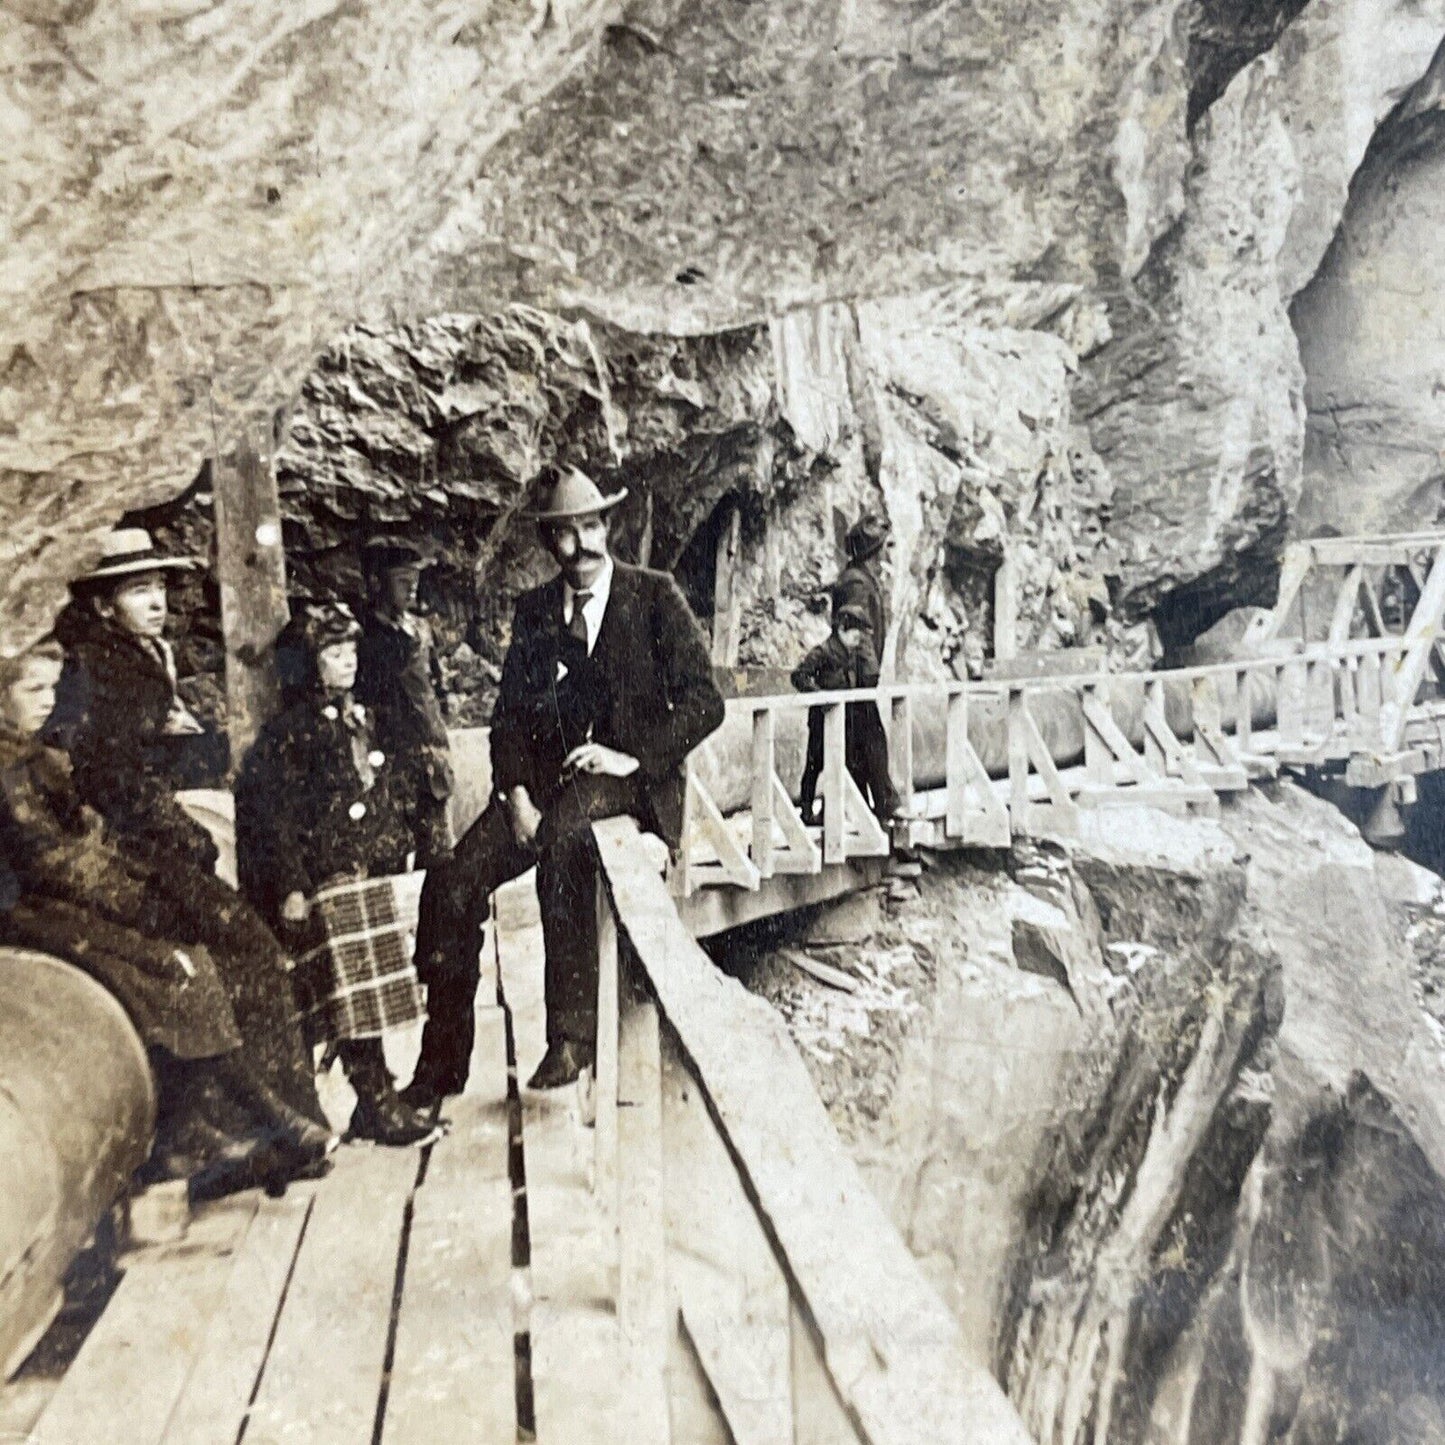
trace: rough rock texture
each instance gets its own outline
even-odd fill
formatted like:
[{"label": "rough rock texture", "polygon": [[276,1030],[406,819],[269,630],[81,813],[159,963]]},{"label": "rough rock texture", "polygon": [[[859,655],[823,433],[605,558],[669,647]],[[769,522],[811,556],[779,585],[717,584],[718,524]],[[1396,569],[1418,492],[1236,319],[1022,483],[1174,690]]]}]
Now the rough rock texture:
[{"label": "rough rock texture", "polygon": [[1445,391],[1440,384],[1445,355],[1445,265],[1438,242],[1445,219],[1445,127],[1438,107],[1445,92],[1445,64],[1437,61],[1432,77],[1379,135],[1355,180],[1345,217],[1317,277],[1296,300],[1293,313],[1307,376],[1308,415],[1303,488],[1294,530],[1307,537],[1324,531],[1407,530],[1433,525],[1440,517],[1445,464],[1440,441],[1445,432]]},{"label": "rough rock texture", "polygon": [[[1027,5],[798,0],[762,7],[568,0],[458,6],[445,0],[218,4],[211,0],[11,0],[0,9],[0,74],[5,75],[0,443],[7,493],[0,641],[10,649],[44,625],[107,521],[183,491],[204,459],[292,402],[316,357],[346,328],[526,302],[606,319],[638,332],[715,332],[831,302],[963,288],[981,339],[978,399],[1043,397],[1042,431],[1089,438],[1117,493],[1108,532],[1125,553],[1115,592],[1138,614],[1171,589],[1228,574],[1234,557],[1273,538],[1298,495],[1302,379],[1284,308],[1322,256],[1375,125],[1423,73],[1445,27],[1440,0],[1318,0],[1289,24],[1290,4],[1254,12],[1216,0],[1031,0]],[[917,426],[883,399],[874,416],[880,457]],[[1087,369],[1062,410],[1055,332]],[[953,479],[932,462],[896,485],[923,483],[925,512]],[[903,562],[899,591],[919,590],[935,558]],[[884,341],[886,388],[905,385],[903,352]],[[1069,621],[1048,600],[1038,622],[1068,641]],[[938,631],[959,630],[950,604],[929,613]],[[931,512],[916,522],[920,540],[945,527]],[[966,571],[972,528],[949,560]]]},{"label": "rough rock texture", "polygon": [[[1440,881],[1401,859],[1373,854],[1334,809],[1288,784],[1246,795],[1216,823],[1175,821],[1149,812],[1094,817],[1067,847],[1017,851],[1007,871],[948,857],[926,869],[917,903],[842,905],[768,957],[751,978],[784,1011],[835,1117],[911,1244],[949,1293],[976,1350],[994,1360],[1036,1438],[1047,1443],[1253,1445],[1261,1418],[1288,1442],[1431,1440],[1445,1408],[1439,1292],[1444,1275],[1445,1032],[1439,1027]],[[830,991],[790,963],[797,950],[857,973],[857,992]]]},{"label": "rough rock texture", "polygon": [[1235,601],[1256,601],[1232,585],[1253,551],[1273,551],[1298,503],[1304,435],[1303,373],[1287,307],[1315,272],[1344,209],[1349,182],[1377,126],[1425,74],[1442,36],[1445,11],[1437,7],[1323,0],[1306,8],[1273,46],[1239,72],[1196,125],[1181,221],[1155,248],[1134,292],[1109,298],[1112,340],[1087,361],[1076,405],[1117,485],[1113,533],[1126,552],[1121,591],[1146,607],[1182,584],[1198,611],[1197,632]]},{"label": "rough rock texture", "polygon": [[[1007,545],[1018,580],[1021,646],[1105,642],[1119,661],[1136,657],[1148,639],[1115,621],[1106,579],[1115,565],[1106,535],[1110,484],[1070,420],[1068,385],[1074,354],[1053,332],[1026,327],[1031,318],[1067,324],[1058,288],[1038,288],[1029,315],[980,310],[975,298],[951,293],[794,313],[774,323],[697,338],[641,335],[517,305],[484,318],[452,316],[379,332],[355,327],[329,348],[303,384],[277,464],[292,593],[358,595],[358,544],[369,530],[392,528],[429,541],[440,565],[428,578],[423,598],[438,620],[449,687],[461,718],[486,717],[515,594],[547,568],[530,525],[516,515],[542,469],[560,461],[581,465],[609,488],[629,488],[615,531],[620,555],[674,570],[705,626],[713,620],[717,541],[733,508],[741,510],[740,663],[789,668],[828,630],[825,588],[842,565],[845,528],[867,508],[890,515],[895,541],[884,571],[892,624],[885,662],[902,676],[974,676],[992,645],[992,582]],[[213,522],[205,477],[174,507],[149,508],[141,517],[177,548],[207,553]],[[186,625],[217,633],[218,619],[190,616]]]}]

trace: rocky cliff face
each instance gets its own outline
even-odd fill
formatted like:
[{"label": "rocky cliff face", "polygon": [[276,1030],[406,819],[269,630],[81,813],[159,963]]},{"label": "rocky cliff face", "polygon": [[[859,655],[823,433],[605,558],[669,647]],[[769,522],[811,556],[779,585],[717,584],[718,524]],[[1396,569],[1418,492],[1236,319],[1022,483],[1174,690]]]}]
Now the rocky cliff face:
[{"label": "rocky cliff face", "polygon": [[[1445,1259],[1438,1223],[1445,1177],[1445,1060],[1438,1014],[1441,882],[1401,859],[1374,854],[1328,805],[1284,785],[1245,796],[1215,825],[1140,812],[1057,848],[1015,854],[1007,871],[937,858],[919,883],[920,896],[891,905],[850,900],[765,961],[752,980],[783,1009],[837,1120],[916,1251],[934,1270],[982,1357],[991,1358],[1040,1442],[1289,1442],[1435,1440],[1445,1421],[1445,1392],[1436,1367],[1445,1326],[1437,1300]],[[857,972],[856,992],[827,990],[791,962],[799,950]]]},{"label": "rocky cliff face", "polygon": [[[920,670],[952,666],[981,620],[979,566],[1010,528],[1047,558],[1077,482],[1113,506],[1086,505],[1114,556],[1028,571],[1028,616],[1039,641],[1071,642],[1106,590],[1126,620],[1156,612],[1167,641],[1184,641],[1267,574],[1300,498],[1305,380],[1287,310],[1325,254],[1376,126],[1393,112],[1434,107],[1427,70],[1445,27],[1441,5],[1354,0],[1247,7],[1182,0],[1043,0],[1025,5],[849,3],[692,10],[664,0],[622,10],[588,0],[458,9],[435,3],[226,7],[201,0],[101,8],[78,0],[14,0],[0,8],[0,64],[7,81],[0,456],[8,487],[0,636],[11,649],[44,626],[106,523],[182,492],[205,458],[293,404],[320,357],[368,349],[338,338],[355,322],[421,354],[438,344],[421,318],[462,312],[495,329],[502,306],[519,301],[642,336],[712,336],[765,326],[796,379],[836,377],[836,335],[857,332],[849,396],[863,423],[857,465],[908,536],[893,584],[900,616],[923,619]],[[419,490],[413,398],[395,395],[396,414],[358,420],[390,491]],[[803,630],[805,605],[768,566],[744,630],[759,660],[773,660],[768,605],[781,589],[780,620]],[[775,376],[775,401],[805,454],[824,455],[808,425],[827,410]],[[809,536],[802,571],[819,568],[818,501],[809,499],[784,537]],[[831,467],[850,502],[860,490],[841,439]],[[534,389],[550,386],[546,348],[522,368]],[[439,416],[460,429],[472,399],[453,394]],[[678,481],[706,471],[704,442]],[[898,633],[900,662],[918,629]]]}]

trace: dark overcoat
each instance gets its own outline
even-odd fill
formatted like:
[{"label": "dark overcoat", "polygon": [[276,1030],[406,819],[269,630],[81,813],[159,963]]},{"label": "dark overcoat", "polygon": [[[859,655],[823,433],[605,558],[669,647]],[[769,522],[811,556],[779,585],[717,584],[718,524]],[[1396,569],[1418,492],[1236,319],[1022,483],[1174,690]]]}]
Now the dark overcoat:
[{"label": "dark overcoat", "polygon": [[416,846],[420,858],[428,863],[449,853],[452,841],[447,819],[447,802],[455,787],[449,739],[440,699],[442,679],[430,624],[422,617],[407,617],[405,626],[373,612],[364,617],[362,635],[358,642],[358,668],[354,692],[357,701],[372,709],[378,723],[378,745],[414,774]]},{"label": "dark overcoat", "polygon": [[866,562],[855,562],[848,563],[829,589],[834,617],[843,606],[851,604],[862,609],[868,619],[868,627],[876,658],[882,658],[887,632],[887,613],[881,584],[874,570]]},{"label": "dark overcoat", "polygon": [[873,646],[866,635],[862,637],[856,650],[850,652],[835,634],[831,634],[825,641],[811,650],[790,676],[793,686],[800,691],[824,691],[874,687],[879,682],[879,668]]},{"label": "dark overcoat", "polygon": [[177,764],[184,742],[165,733],[176,695],[176,686],[160,654],[129,634],[97,618],[68,645],[54,711],[46,730],[46,740],[65,749],[73,760],[75,785],[82,798],[102,815],[122,845],[152,859],[176,855],[201,871],[214,871],[218,852],[208,832],[176,802]]},{"label": "dark overcoat", "polygon": [[386,732],[376,713],[349,699],[335,699],[312,691],[265,725],[245,760],[235,787],[238,868],[242,889],[264,916],[279,925],[282,902],[294,891],[310,899],[322,885],[339,878],[392,875],[404,871],[413,843],[414,780],[402,762],[378,742]]},{"label": "dark overcoat", "polygon": [[12,884],[0,916],[0,938],[13,945],[33,948],[63,958],[100,982],[123,1006],[145,1043],[186,1059],[226,1054],[242,1043],[227,995],[210,954],[198,943],[186,947],[155,933],[165,919],[151,867],[109,843],[100,816],[84,805],[72,784],[69,761],[63,753],[0,729],[0,851]]},{"label": "dark overcoat", "polygon": [[513,786],[525,785],[540,807],[553,799],[560,788],[562,759],[591,732],[591,740],[638,758],[636,778],[653,816],[643,820],[674,846],[681,835],[685,762],[689,753],[722,723],[724,709],[701,631],[674,580],[666,574],[616,562],[602,623],[592,654],[579,660],[563,619],[564,584],[559,577],[518,597],[492,725],[491,746],[494,791],[504,797]]}]

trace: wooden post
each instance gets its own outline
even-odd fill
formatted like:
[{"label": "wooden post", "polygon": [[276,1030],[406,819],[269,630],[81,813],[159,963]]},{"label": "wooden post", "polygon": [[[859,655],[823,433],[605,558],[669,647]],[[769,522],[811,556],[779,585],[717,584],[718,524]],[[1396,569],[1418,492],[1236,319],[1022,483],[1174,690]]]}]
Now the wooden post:
[{"label": "wooden post", "polygon": [[890,759],[899,799],[899,806],[905,815],[911,813],[914,803],[914,763],[912,697],[908,692],[893,697],[891,705],[891,726],[889,739]]},{"label": "wooden post", "polygon": [[751,803],[753,833],[751,857],[761,879],[771,878],[774,871],[774,806],[775,746],[775,714],[770,707],[761,707],[753,715]]},{"label": "wooden post", "polygon": [[1023,690],[1015,688],[1008,691],[1007,722],[1009,797],[1009,809],[1012,832],[1016,836],[1027,834],[1029,821],[1029,748],[1026,728],[1027,706]]},{"label": "wooden post", "polygon": [[831,703],[824,706],[824,765],[822,777],[822,791],[824,810],[823,835],[823,863],[830,864],[845,862],[847,857],[846,840],[845,792],[846,764],[845,704]]},{"label": "wooden post", "polygon": [[1017,651],[1017,585],[1016,572],[1012,555],[1006,550],[994,578],[994,606],[993,653],[995,661],[1015,658]]},{"label": "wooden post", "polygon": [[666,1225],[664,1203],[660,1031],[656,1006],[648,999],[631,996],[638,969],[633,958],[622,983],[629,995],[620,1015],[618,1053],[618,1136],[618,1319],[622,1358],[622,1386],[619,1395],[624,1427],[620,1437],[638,1445],[666,1445],[670,1438],[666,1376],[670,1332],[677,1316],[668,1309]]},{"label": "wooden post", "polygon": [[715,600],[711,660],[715,667],[736,667],[740,647],[741,595],[739,584],[741,541],[741,510],[734,504],[718,539],[715,568]]},{"label": "wooden post", "polygon": [[284,556],[279,502],[270,435],[266,435],[258,447],[256,434],[247,433],[231,456],[212,459],[218,574],[224,642],[228,722],[233,765],[238,765],[260,728],[277,707],[278,693],[275,663],[275,639],[288,618]]},{"label": "wooden post", "polygon": [[970,780],[964,755],[969,745],[968,728],[968,694],[965,687],[948,692],[945,749],[945,837],[962,838],[967,831],[967,788]]},{"label": "wooden post", "polygon": [[595,1096],[594,1161],[594,1186],[608,1219],[617,1219],[619,1032],[619,970],[617,926],[604,879],[598,876],[595,905],[599,971]]}]

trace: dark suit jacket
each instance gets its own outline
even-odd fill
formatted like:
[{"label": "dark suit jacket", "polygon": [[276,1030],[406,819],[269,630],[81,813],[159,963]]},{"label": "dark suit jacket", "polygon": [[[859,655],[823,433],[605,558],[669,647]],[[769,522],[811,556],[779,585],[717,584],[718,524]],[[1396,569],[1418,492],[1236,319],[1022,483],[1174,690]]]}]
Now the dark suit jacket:
[{"label": "dark suit jacket", "polygon": [[615,562],[611,590],[594,651],[580,667],[563,622],[563,583],[559,577],[518,597],[492,725],[491,744],[494,788],[500,797],[520,783],[544,807],[560,788],[560,765],[586,720],[593,722],[592,740],[640,759],[636,777],[654,816],[644,820],[675,846],[681,834],[685,760],[690,752],[719,726],[725,713],[701,630],[671,576]]},{"label": "dark suit jacket", "polygon": [[833,614],[846,605],[850,604],[861,607],[868,617],[874,651],[878,658],[882,658],[887,630],[886,608],[880,581],[868,563],[851,562],[844,569],[829,589],[831,595]]}]

